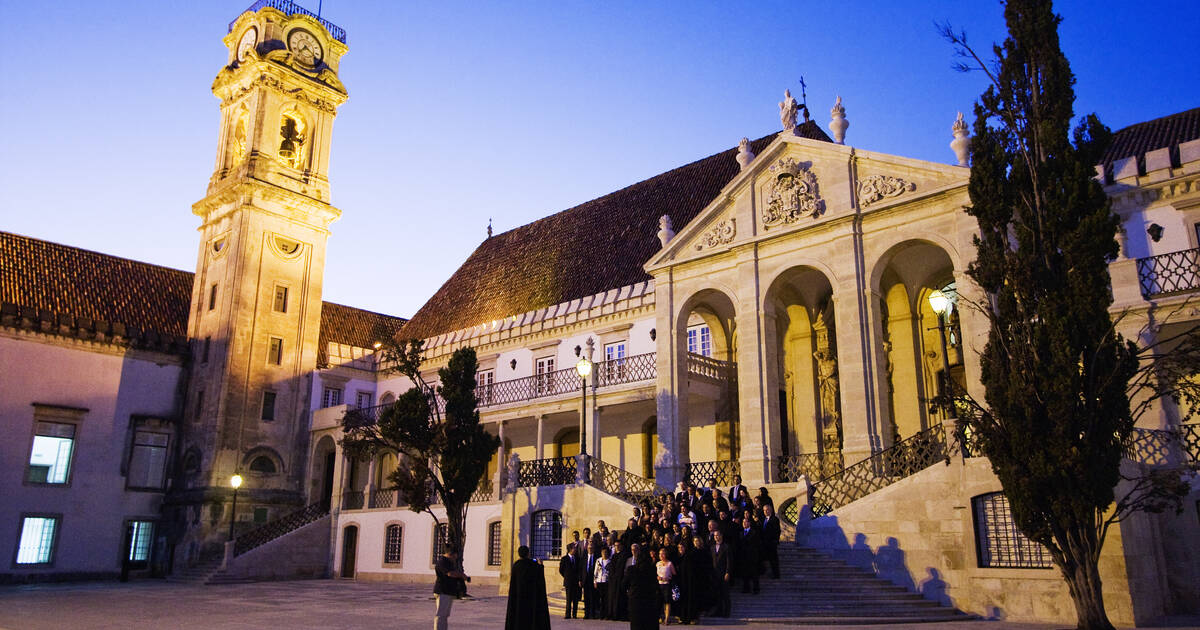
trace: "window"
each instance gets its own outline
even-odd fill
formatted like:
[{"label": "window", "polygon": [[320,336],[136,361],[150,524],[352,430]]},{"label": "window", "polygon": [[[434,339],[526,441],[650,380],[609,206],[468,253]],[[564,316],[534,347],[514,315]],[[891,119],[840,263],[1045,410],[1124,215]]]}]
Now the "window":
[{"label": "window", "polygon": [[708,357],[712,357],[712,341],[711,330],[707,324],[692,326],[687,327],[687,348],[688,352],[702,355]]},{"label": "window", "polygon": [[201,356],[201,362],[206,364],[209,360],[211,344],[211,337],[205,337],[203,341]]},{"label": "window", "polygon": [[56,484],[64,484],[68,482],[76,428],[75,424],[39,421],[37,424],[29,461],[28,481],[33,483]]},{"label": "window", "polygon": [[194,419],[198,423],[201,419],[204,401],[204,390],[199,390],[197,394],[195,402]]},{"label": "window", "polygon": [[277,393],[269,390],[263,392],[261,416],[261,420],[266,421],[271,421],[275,420],[275,412]]},{"label": "window", "polygon": [[972,499],[978,560],[980,568],[1052,568],[1051,555],[1045,547],[1030,540],[1019,530],[1013,519],[1008,499],[1001,491],[977,496]]},{"label": "window", "polygon": [[271,337],[269,341],[268,363],[274,365],[281,365],[283,354],[283,341],[281,338]]},{"label": "window", "polygon": [[540,560],[559,557],[562,544],[562,516],[560,512],[553,510],[543,510],[534,513],[531,541],[531,553],[534,558]]},{"label": "window", "polygon": [[624,368],[626,353],[626,341],[621,341],[604,345],[605,359],[605,377],[611,379],[621,379],[624,374]]},{"label": "window", "polygon": [[444,554],[448,546],[448,524],[444,523],[438,523],[435,528],[433,539],[431,564],[436,564],[438,557]]},{"label": "window", "polygon": [[43,564],[50,564],[53,559],[53,554],[60,518],[55,516],[27,516],[22,519],[21,533],[18,548],[16,563],[28,565]]},{"label": "window", "polygon": [[250,471],[268,474],[272,474],[277,472],[276,466],[273,460],[269,457],[265,455],[261,455],[254,458],[251,462],[249,466]]},{"label": "window", "polygon": [[355,402],[356,408],[364,409],[372,406],[372,393],[359,391],[356,394]]},{"label": "window", "polygon": [[492,369],[477,371],[476,379],[477,385],[476,395],[478,403],[490,403],[492,399],[495,372]]},{"label": "window", "polygon": [[288,287],[276,285],[274,294],[273,309],[275,312],[286,313],[288,306]]},{"label": "window", "polygon": [[129,545],[127,559],[130,563],[143,564],[148,563],[151,557],[154,523],[150,521],[130,521],[128,525],[130,532]]},{"label": "window", "polygon": [[384,564],[400,564],[402,561],[403,539],[403,529],[402,525],[396,524],[386,526],[385,533],[384,558],[383,560]]},{"label": "window", "polygon": [[211,311],[215,309],[217,299],[218,289],[218,284],[214,283],[210,287],[208,306],[208,310]]},{"label": "window", "polygon": [[501,562],[501,521],[496,521],[488,524],[488,549],[487,566],[499,566]]},{"label": "window", "polygon": [[165,472],[169,438],[168,434],[145,431],[135,431],[131,450],[127,475],[127,488],[162,489],[165,481]]},{"label": "window", "polygon": [[299,115],[293,112],[283,114],[280,124],[280,140],[278,156],[282,163],[292,168],[301,168],[303,153],[303,147],[305,140],[305,123]]},{"label": "window", "polygon": [[264,524],[268,521],[269,510],[265,507],[255,507],[253,513],[253,522],[256,524]]},{"label": "window", "polygon": [[324,408],[335,406],[342,404],[342,397],[343,391],[341,388],[331,387],[325,387],[323,391],[322,404]]},{"label": "window", "polygon": [[550,393],[553,384],[552,375],[555,370],[555,357],[551,356],[541,358],[536,360],[536,374],[537,378],[535,379],[536,393],[540,395]]}]

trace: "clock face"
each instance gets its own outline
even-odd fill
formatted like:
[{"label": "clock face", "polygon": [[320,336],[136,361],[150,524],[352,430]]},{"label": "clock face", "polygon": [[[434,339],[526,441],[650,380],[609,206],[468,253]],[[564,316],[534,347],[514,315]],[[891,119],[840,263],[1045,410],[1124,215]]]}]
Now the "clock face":
[{"label": "clock face", "polygon": [[287,40],[289,50],[303,63],[309,65],[315,65],[321,61],[323,52],[320,44],[316,37],[307,31],[299,29],[295,29],[289,34]]},{"label": "clock face", "polygon": [[240,39],[237,50],[237,57],[238,61],[243,61],[248,51],[254,48],[257,42],[257,29],[251,25],[244,33]]}]

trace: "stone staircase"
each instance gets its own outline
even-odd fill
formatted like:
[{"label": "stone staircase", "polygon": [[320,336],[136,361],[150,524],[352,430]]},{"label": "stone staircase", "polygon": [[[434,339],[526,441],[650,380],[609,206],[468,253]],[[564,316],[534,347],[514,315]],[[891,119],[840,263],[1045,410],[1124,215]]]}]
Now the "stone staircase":
[{"label": "stone staircase", "polygon": [[169,575],[166,577],[166,581],[172,583],[199,584],[207,584],[211,578],[221,572],[222,559],[216,558],[214,559],[206,560],[189,567],[177,568]]},{"label": "stone staircase", "polygon": [[[740,580],[732,588],[732,617],[751,622],[788,623],[799,625],[838,625],[914,623],[967,620],[972,618],[957,610],[927,599],[877,576],[871,571],[855,567],[815,550],[783,544],[780,549],[781,579],[775,580],[763,575],[760,594],[742,594]],[[548,595],[551,615],[561,617],[565,610],[565,599],[555,574],[552,581],[547,570]]]}]

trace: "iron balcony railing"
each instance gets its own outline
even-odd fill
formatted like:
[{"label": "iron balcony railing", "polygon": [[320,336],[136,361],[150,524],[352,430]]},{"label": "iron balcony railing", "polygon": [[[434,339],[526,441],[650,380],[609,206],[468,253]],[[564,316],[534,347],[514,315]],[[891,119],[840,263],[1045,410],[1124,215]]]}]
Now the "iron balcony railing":
[{"label": "iron balcony railing", "polygon": [[373,508],[390,508],[399,506],[398,493],[395,487],[387,488],[375,488],[371,490],[368,507]]},{"label": "iron balcony railing", "polygon": [[1141,293],[1146,299],[1193,291],[1200,289],[1200,247],[1138,259],[1137,264]]},{"label": "iron balcony railing", "polygon": [[319,519],[330,513],[328,507],[322,501],[307,506],[238,536],[234,543],[234,555],[239,556],[247,552]]},{"label": "iron balcony railing", "polygon": [[727,488],[733,485],[733,478],[740,475],[740,462],[736,460],[727,460],[723,461],[713,461],[689,462],[685,481],[700,486],[705,486],[713,479],[717,487]]},{"label": "iron balcony railing", "polygon": [[562,485],[567,485],[575,483],[577,472],[577,462],[574,456],[559,457],[521,461],[518,473],[518,487],[532,487]]},{"label": "iron balcony railing", "polygon": [[846,468],[842,471],[815,484],[811,496],[812,513],[814,517],[824,516],[836,509],[868,495],[940,462],[950,463],[945,430],[942,424],[937,424],[878,453]]},{"label": "iron balcony railing", "polygon": [[1125,456],[1131,460],[1154,467],[1172,467],[1190,464],[1200,464],[1200,423],[1182,424],[1177,429],[1154,429],[1134,428],[1125,445]]},{"label": "iron balcony railing", "polygon": [[363,491],[344,491],[343,496],[342,509],[347,510],[359,510],[364,508],[365,494]]},{"label": "iron balcony railing", "polygon": [[[344,44],[348,43],[345,31],[340,27],[312,12],[289,0],[259,0],[241,13],[255,12],[264,7],[274,8],[288,15],[302,14],[316,19],[329,33],[335,39]],[[236,19],[229,24],[229,32],[231,32],[236,24]]]},{"label": "iron balcony railing", "polygon": [[589,463],[590,473],[588,483],[599,490],[628,502],[636,504],[642,501],[663,494],[669,494],[669,490],[659,485],[654,481],[629,472],[623,469],[595,457],[589,457]]},{"label": "iron balcony railing", "polygon": [[841,451],[831,451],[824,453],[806,453],[797,455],[783,456],[778,457],[778,466],[779,482],[796,482],[803,474],[809,481],[814,483],[838,473],[842,471],[845,465]]}]

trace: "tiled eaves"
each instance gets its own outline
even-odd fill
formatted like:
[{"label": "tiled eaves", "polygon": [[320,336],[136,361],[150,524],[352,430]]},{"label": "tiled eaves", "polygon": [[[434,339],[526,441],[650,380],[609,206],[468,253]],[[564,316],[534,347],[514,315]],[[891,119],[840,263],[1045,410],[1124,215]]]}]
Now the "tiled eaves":
[{"label": "tiled eaves", "polygon": [[425,340],[426,357],[430,359],[447,354],[460,347],[476,347],[525,337],[586,321],[655,304],[654,280],[648,280],[516,315],[439,335]]},{"label": "tiled eaves", "polygon": [[183,357],[189,353],[186,337],[159,333],[153,330],[130,326],[117,322],[108,322],[19,305],[9,302],[0,303],[0,326],[14,329],[164,353]]}]

